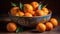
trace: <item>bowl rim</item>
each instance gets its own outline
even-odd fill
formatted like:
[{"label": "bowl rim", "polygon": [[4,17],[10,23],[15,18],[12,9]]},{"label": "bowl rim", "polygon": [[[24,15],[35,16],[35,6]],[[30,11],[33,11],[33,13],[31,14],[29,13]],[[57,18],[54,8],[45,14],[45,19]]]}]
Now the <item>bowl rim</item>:
[{"label": "bowl rim", "polygon": [[[43,17],[48,16],[52,14],[52,11],[51,10],[47,10],[49,11],[49,14],[44,16],[39,16],[27,17],[28,18],[39,17]],[[8,12],[9,16],[12,16],[12,15]],[[19,17],[21,16],[13,16],[14,17]],[[24,16],[23,16],[22,17],[26,17]]]}]

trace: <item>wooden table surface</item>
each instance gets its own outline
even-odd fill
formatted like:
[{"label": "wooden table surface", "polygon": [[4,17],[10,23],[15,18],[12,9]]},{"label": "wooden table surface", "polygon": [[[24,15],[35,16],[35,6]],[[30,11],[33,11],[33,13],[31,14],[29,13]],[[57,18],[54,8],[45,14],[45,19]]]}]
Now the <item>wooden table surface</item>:
[{"label": "wooden table surface", "polygon": [[[39,32],[34,29],[28,29],[27,31],[27,29],[22,32],[18,33],[19,34],[60,34],[60,16],[55,16],[55,19],[56,17],[59,23],[58,26],[51,31],[46,31],[42,33]],[[12,20],[9,19],[9,17],[0,17],[0,34],[18,34],[14,32],[12,33],[11,33],[5,30],[7,29],[5,27],[8,22]]]}]

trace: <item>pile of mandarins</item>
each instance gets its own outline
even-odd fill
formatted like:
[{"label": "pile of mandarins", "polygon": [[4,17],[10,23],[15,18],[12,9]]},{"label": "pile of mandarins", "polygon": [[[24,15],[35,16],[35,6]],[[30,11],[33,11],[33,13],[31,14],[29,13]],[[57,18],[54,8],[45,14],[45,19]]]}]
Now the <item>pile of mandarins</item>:
[{"label": "pile of mandarins", "polygon": [[43,24],[44,23],[39,22],[36,27],[36,30],[40,32],[43,32],[47,30],[48,31],[53,30],[53,28],[55,28],[58,24],[58,23],[57,19],[53,18],[51,18],[50,21],[47,22]]},{"label": "pile of mandarins", "polygon": [[37,2],[32,2],[29,4],[24,4],[23,7],[23,11],[20,10],[19,7],[15,6],[16,7],[11,8],[10,13],[12,16],[18,16],[22,17],[23,16],[28,17],[39,16],[43,16],[48,15],[49,12],[47,8],[43,6],[41,9],[38,9],[38,6],[41,5]]},{"label": "pile of mandarins", "polygon": [[[12,16],[18,16],[22,17],[23,16],[27,17],[40,16],[45,16],[49,14],[49,12],[47,8],[46,7],[42,7],[40,10],[38,9],[39,3],[37,2],[32,2],[29,4],[24,4],[23,7],[23,11],[20,10],[19,7],[15,6],[16,7],[11,8],[10,13]],[[40,32],[43,32],[47,30],[51,30],[57,26],[58,25],[58,21],[54,18],[52,18],[48,21],[50,22],[43,23],[39,22],[36,27],[36,30]],[[11,32],[16,31],[17,27],[17,25],[15,23],[11,22],[7,24],[7,27],[6,27],[9,32]]]}]

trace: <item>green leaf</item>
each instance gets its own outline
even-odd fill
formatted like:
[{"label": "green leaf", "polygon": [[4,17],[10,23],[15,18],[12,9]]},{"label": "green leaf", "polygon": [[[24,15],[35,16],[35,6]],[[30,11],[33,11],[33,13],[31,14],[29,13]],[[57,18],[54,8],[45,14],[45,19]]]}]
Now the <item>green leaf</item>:
[{"label": "green leaf", "polygon": [[23,4],[21,2],[19,5],[20,10],[23,10]]},{"label": "green leaf", "polygon": [[15,3],[11,2],[12,7],[13,6],[17,6]]},{"label": "green leaf", "polygon": [[16,30],[16,33],[21,32],[24,30],[20,27],[19,26]]},{"label": "green leaf", "polygon": [[38,10],[41,10],[42,6],[43,3],[41,1],[38,7]]}]

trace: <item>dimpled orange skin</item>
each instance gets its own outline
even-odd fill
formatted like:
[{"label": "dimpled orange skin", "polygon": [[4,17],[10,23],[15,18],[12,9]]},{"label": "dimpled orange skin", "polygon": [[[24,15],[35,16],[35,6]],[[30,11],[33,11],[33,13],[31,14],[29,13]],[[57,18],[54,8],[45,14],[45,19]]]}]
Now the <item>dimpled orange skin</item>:
[{"label": "dimpled orange skin", "polygon": [[28,12],[33,11],[33,7],[29,4],[24,4],[24,12]]},{"label": "dimpled orange skin", "polygon": [[39,3],[37,2],[31,2],[32,7],[33,5],[33,10],[36,10],[39,5]]},{"label": "dimpled orange skin", "polygon": [[44,14],[43,10],[37,10],[36,13],[38,16],[44,16]]},{"label": "dimpled orange skin", "polygon": [[13,9],[12,7],[10,11],[11,15],[15,16],[17,12],[17,10],[20,8],[16,7],[13,7]]},{"label": "dimpled orange skin", "polygon": [[55,28],[58,24],[58,21],[54,18],[51,18],[50,21],[53,25]]},{"label": "dimpled orange skin", "polygon": [[36,30],[40,32],[44,32],[46,30],[46,26],[42,23],[39,23],[36,28]]},{"label": "dimpled orange skin", "polygon": [[46,24],[46,30],[48,30],[48,31],[53,29],[53,24],[50,22],[46,22],[45,26]]},{"label": "dimpled orange skin", "polygon": [[16,24],[12,22],[11,22],[7,24],[7,30],[10,32],[14,32],[17,28]]},{"label": "dimpled orange skin", "polygon": [[42,9],[47,15],[49,13],[48,9],[44,7]]},{"label": "dimpled orange skin", "polygon": [[24,16],[27,17],[32,17],[32,14],[31,14],[27,12],[27,14],[26,12]]}]

